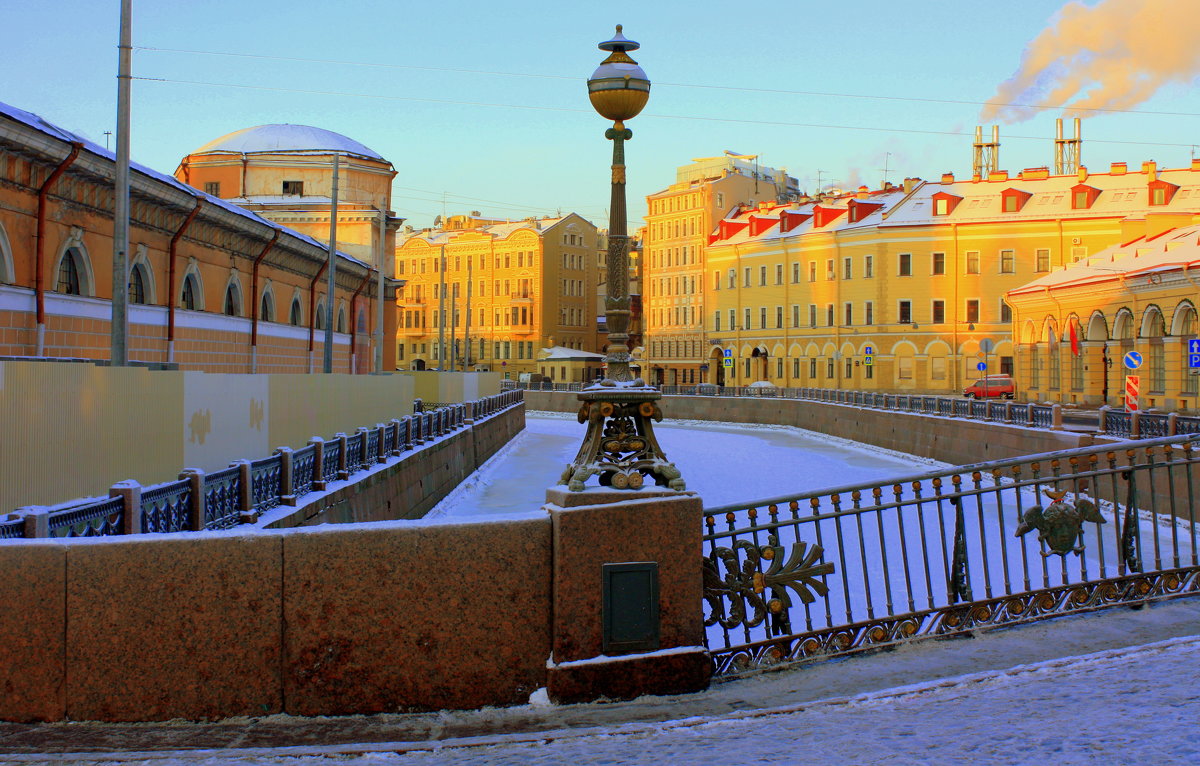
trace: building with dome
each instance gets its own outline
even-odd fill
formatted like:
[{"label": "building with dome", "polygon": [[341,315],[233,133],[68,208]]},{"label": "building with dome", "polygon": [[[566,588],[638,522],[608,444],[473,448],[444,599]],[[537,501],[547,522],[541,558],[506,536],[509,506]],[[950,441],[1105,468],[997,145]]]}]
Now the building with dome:
[{"label": "building with dome", "polygon": [[[296,126],[265,126],[231,134],[202,148],[182,162],[179,172],[193,184],[133,163],[131,170],[129,266],[128,291],[128,347],[130,362],[224,373],[302,373],[322,370],[325,327],[333,328],[334,372],[371,373],[378,347],[382,370],[395,368],[395,279],[379,280],[373,254],[397,221],[387,217],[392,166],[369,149],[334,133]],[[0,357],[106,360],[110,358],[115,159],[113,153],[32,113],[0,103]],[[339,226],[335,295],[327,295],[329,200],[334,152],[344,161]],[[271,187],[271,176],[284,180]]]},{"label": "building with dome", "polygon": [[337,249],[377,267],[382,253],[391,253],[394,243],[394,228],[400,223],[391,214],[391,184],[396,172],[392,164],[370,148],[346,136],[324,129],[305,125],[273,124],[241,129],[211,141],[185,156],[174,173],[177,179],[212,196],[229,201],[270,220],[324,242],[328,242],[335,156],[338,164],[338,188]]}]

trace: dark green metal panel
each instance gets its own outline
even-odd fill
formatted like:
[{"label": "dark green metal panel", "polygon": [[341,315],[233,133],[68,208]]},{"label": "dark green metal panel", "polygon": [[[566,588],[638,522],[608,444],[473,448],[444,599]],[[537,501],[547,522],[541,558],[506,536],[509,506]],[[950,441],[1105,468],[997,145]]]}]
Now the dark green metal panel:
[{"label": "dark green metal panel", "polygon": [[606,653],[650,651],[659,649],[660,629],[658,562],[605,563],[602,568],[603,616],[602,650]]}]

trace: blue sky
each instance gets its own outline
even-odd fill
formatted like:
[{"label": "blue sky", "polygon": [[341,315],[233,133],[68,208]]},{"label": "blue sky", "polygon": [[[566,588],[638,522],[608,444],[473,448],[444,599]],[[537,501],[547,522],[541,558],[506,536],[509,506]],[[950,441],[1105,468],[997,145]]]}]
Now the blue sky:
[{"label": "blue sky", "polygon": [[[635,137],[628,145],[630,216],[634,224],[645,212],[644,196],[672,183],[676,166],[727,150],[760,154],[764,164],[786,168],[812,190],[820,170],[823,185],[878,185],[886,162],[892,182],[908,176],[970,175],[971,137],[982,107],[1021,66],[1022,54],[1064,4],[1061,0],[1022,0],[1008,4],[970,0],[758,4],[719,2],[459,2],[260,0],[134,0],[134,46],[134,70],[134,76],[250,87],[223,87],[153,80],[133,82],[133,158],[168,173],[188,151],[237,128],[276,122],[311,124],[346,134],[390,158],[398,170],[392,207],[416,226],[429,225],[446,196],[446,211],[518,217],[572,210],[604,225],[611,144],[602,137],[606,125],[586,101],[585,79],[605,55],[594,46],[619,24],[644,47],[634,54],[654,83],[649,106],[629,124]],[[0,72],[0,99],[103,143],[105,130],[115,130],[118,0],[47,0],[6,7],[5,63]],[[1186,166],[1199,136],[1200,101],[1187,71],[1129,112],[1085,118],[1083,162],[1097,172],[1113,161]],[[1052,110],[1017,124],[1001,124],[1001,167],[1013,171],[1052,163]],[[1168,3],[1177,12],[1162,34],[1177,36],[1200,20],[1200,4],[1170,0],[1089,0],[1084,6]],[[166,49],[242,54],[234,56],[171,52]]]}]

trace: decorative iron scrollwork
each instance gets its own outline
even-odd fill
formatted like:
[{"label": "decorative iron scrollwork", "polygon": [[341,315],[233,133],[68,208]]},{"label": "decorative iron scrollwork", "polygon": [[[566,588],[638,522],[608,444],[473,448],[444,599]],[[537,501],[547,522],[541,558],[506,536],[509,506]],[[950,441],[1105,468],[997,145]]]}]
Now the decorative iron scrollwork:
[{"label": "decorative iron scrollwork", "polygon": [[[660,486],[682,491],[686,486],[677,467],[666,459],[653,431],[652,421],[662,421],[662,411],[652,397],[660,396],[655,390],[634,392],[628,401],[601,399],[584,401],[578,413],[579,422],[587,424],[588,430],[574,462],[565,469],[559,480],[559,484],[567,484],[570,491],[581,491],[586,481],[593,475],[600,475],[600,485],[620,489],[640,490],[648,477]],[[616,398],[620,392],[614,392],[611,397]]]},{"label": "decorative iron scrollwork", "polygon": [[1042,551],[1043,558],[1055,554],[1063,556],[1070,552],[1081,555],[1085,548],[1082,540],[1084,522],[1105,523],[1104,519],[1093,502],[1085,498],[1076,498],[1073,503],[1063,502],[1067,491],[1042,490],[1053,502],[1044,509],[1040,506],[1033,506],[1024,513],[1014,535],[1019,537],[1035,529],[1039,532],[1038,539],[1046,544],[1050,551]]},{"label": "decorative iron scrollwork", "polygon": [[[792,631],[789,612],[794,603],[789,591],[795,593],[803,603],[811,603],[827,594],[828,588],[820,578],[834,572],[834,564],[820,561],[824,550],[819,546],[797,541],[784,561],[785,548],[778,543],[777,535],[768,536],[768,544],[760,547],[745,539],[735,542],[732,548],[718,547],[704,561],[704,597],[710,607],[705,626],[719,624],[725,628],[758,626],[770,615],[769,635],[785,635]],[[725,571],[723,577],[719,569],[722,564]],[[770,599],[764,595],[769,589]]]}]

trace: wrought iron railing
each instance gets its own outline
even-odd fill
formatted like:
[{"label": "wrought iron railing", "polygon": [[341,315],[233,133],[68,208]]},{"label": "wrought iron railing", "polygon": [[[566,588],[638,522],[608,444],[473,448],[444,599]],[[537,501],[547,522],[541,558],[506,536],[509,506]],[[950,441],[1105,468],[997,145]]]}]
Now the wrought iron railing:
[{"label": "wrought iron railing", "polygon": [[165,533],[189,530],[192,488],[191,479],[183,479],[178,481],[162,484],[147,488],[141,493],[141,533]]},{"label": "wrought iron railing", "polygon": [[1132,604],[1200,591],[1200,568],[1195,507],[1200,452],[1183,436],[1049,453],[916,475],[883,483],[857,485],[706,510],[704,574],[705,622],[717,674],[729,676],[773,666],[889,646],[905,640],[954,634],[1120,604]]},{"label": "wrought iron railing", "polygon": [[122,534],[124,524],[124,508],[123,497],[102,499],[82,505],[50,513],[48,517],[48,533],[50,537],[65,538],[87,537]]},{"label": "wrought iron railing", "polygon": [[[286,502],[291,503],[313,491],[316,481],[327,483],[373,467],[378,462],[414,446],[414,438],[441,435],[466,424],[467,404],[457,404],[391,421],[387,426],[363,429],[350,436],[318,441],[293,451],[282,449],[272,456],[252,461],[240,461],[225,469],[209,473],[187,471],[180,480],[143,488],[130,481],[121,484],[131,494],[96,500],[79,501],[51,511],[34,508],[0,521],[0,540],[48,534],[57,538],[122,534],[127,524],[144,533],[188,531],[198,524],[208,529],[228,529]],[[523,401],[523,391],[514,389],[470,403],[473,419],[486,417]],[[126,520],[128,498],[139,498],[136,515]],[[341,474],[343,443],[346,447],[345,474]],[[244,495],[248,493],[248,507],[243,507]],[[290,464],[290,482],[284,477]],[[29,516],[44,520],[30,523]]]},{"label": "wrought iron railing", "polygon": [[204,529],[227,529],[235,526],[240,522],[241,505],[240,501],[241,491],[241,477],[242,471],[240,465],[235,465],[229,468],[205,474],[203,484],[204,506]]}]

